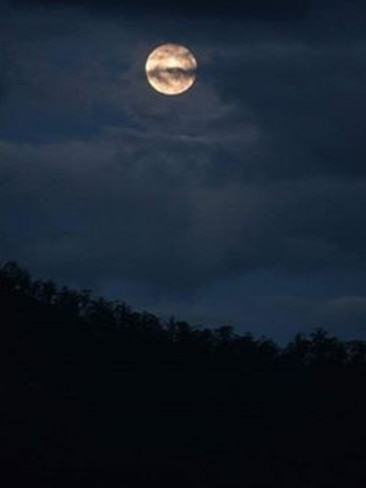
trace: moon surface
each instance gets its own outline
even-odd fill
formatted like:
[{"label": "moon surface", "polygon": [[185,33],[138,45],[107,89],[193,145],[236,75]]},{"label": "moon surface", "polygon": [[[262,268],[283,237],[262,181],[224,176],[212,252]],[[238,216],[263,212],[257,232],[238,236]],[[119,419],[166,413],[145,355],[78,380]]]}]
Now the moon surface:
[{"label": "moon surface", "polygon": [[179,95],[191,88],[195,81],[196,75],[197,63],[195,58],[191,52],[182,45],[170,44],[164,44],[154,49],[148,57],[146,62],[145,69],[147,78],[151,86],[157,91],[165,95]]}]

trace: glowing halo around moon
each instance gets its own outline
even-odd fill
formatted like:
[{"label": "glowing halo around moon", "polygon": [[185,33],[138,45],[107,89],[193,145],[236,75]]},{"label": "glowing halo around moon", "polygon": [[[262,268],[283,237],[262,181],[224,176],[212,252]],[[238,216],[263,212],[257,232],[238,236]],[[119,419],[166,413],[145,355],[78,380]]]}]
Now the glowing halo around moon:
[{"label": "glowing halo around moon", "polygon": [[158,92],[165,95],[178,95],[183,93],[190,89],[194,83],[196,78],[197,63],[195,58],[191,52],[186,48],[180,45],[168,43],[160,46],[153,50],[147,59],[145,67],[146,74],[148,81],[153,88]]}]

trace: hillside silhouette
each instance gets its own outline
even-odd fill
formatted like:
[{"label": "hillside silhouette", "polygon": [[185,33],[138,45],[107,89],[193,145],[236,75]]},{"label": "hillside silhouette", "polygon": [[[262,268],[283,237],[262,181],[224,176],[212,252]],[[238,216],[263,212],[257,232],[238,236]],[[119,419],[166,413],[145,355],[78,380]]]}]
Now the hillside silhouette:
[{"label": "hillside silhouette", "polygon": [[92,296],[89,291],[79,291],[57,286],[51,281],[36,280],[15,263],[5,263],[0,267],[1,379],[1,487],[42,487],[209,488],[306,488],[364,488],[366,484],[365,438],[366,386],[366,343],[362,341],[341,341],[320,328],[307,336],[299,334],[283,348],[269,339],[237,334],[231,326],[210,329],[194,326],[174,318],[164,321],[147,312],[136,312],[126,304]]}]

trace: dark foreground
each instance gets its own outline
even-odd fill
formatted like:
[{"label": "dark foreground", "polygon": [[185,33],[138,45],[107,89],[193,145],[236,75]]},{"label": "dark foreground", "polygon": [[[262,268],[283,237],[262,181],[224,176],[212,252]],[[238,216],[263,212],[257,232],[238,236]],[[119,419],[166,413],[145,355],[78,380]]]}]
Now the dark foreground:
[{"label": "dark foreground", "polygon": [[164,323],[151,314],[134,312],[124,304],[91,298],[88,292],[79,293],[66,289],[56,289],[53,283],[32,281],[26,272],[11,264],[0,267],[1,379],[1,487],[115,487],[138,488],[147,487],[172,488],[199,487],[362,488],[366,486],[365,428],[366,404],[366,344],[360,341],[343,343],[320,330],[308,337],[298,336],[282,350],[269,340],[235,335],[229,326],[211,332],[174,320]]}]

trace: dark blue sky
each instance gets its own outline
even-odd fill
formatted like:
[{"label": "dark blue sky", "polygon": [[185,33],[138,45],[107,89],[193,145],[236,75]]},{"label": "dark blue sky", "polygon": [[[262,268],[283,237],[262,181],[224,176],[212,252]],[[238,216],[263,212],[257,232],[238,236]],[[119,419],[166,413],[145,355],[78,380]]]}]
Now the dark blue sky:
[{"label": "dark blue sky", "polygon": [[[342,337],[366,338],[366,142],[366,3],[361,1],[250,1],[217,3],[215,9],[202,0],[172,6],[171,2],[68,1],[0,1],[0,260],[16,260],[37,276],[88,288],[163,316],[173,315],[203,325],[233,324],[239,330],[268,335],[281,342],[298,332],[321,326]],[[197,82],[189,92],[179,97],[165,97],[154,92],[147,83],[143,68],[150,50],[164,42],[182,43],[192,50],[199,64]]]}]

